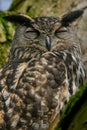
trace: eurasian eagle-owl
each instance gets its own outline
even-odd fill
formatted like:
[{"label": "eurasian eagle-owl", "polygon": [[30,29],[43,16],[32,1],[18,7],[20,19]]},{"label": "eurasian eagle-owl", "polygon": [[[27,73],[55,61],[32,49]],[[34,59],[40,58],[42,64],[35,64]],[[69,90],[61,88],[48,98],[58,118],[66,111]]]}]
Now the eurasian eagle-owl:
[{"label": "eurasian eagle-owl", "polygon": [[61,111],[63,107],[67,102],[69,100],[70,96],[74,94],[80,87],[82,85],[85,78],[85,74],[83,65],[81,57],[81,50],[79,41],[74,30],[71,26],[71,23],[75,20],[81,15],[83,11],[78,10],[65,15],[61,18],[53,17],[41,17],[31,18],[27,16],[21,14],[17,15],[6,16],[5,19],[12,22],[21,24],[16,30],[10,51],[9,61],[3,68],[0,73],[0,129],[3,130],[47,130],[54,121]]}]

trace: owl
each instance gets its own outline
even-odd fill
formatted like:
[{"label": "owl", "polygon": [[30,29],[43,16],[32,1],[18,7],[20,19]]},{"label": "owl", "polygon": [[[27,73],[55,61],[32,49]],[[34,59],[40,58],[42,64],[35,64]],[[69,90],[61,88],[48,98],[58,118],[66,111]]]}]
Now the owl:
[{"label": "owl", "polygon": [[12,43],[9,55],[9,60],[7,64],[3,67],[0,73],[0,130],[49,130],[53,124],[59,120],[59,116],[63,108],[73,94],[75,94],[77,90],[81,87],[85,79],[85,73],[83,64],[81,56],[81,52],[80,43],[74,30],[74,27],[72,27],[72,22],[76,20],[80,16],[82,15],[83,11],[78,9],[77,11],[73,11],[65,15],[60,18],[51,16],[52,17],[41,17],[31,18],[25,15],[20,14],[7,16],[3,18],[11,22],[18,23],[19,25],[15,33]]}]

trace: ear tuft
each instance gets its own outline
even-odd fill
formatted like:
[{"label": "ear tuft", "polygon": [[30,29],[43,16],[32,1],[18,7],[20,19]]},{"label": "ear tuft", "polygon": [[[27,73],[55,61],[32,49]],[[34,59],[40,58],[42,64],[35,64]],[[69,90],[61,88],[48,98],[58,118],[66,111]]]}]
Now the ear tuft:
[{"label": "ear tuft", "polygon": [[61,19],[62,25],[67,25],[65,26],[70,25],[68,24],[74,21],[78,18],[83,14],[83,10],[75,10],[77,11],[73,11],[63,16],[62,21]]},{"label": "ear tuft", "polygon": [[23,24],[24,23],[29,23],[31,21],[35,21],[26,15],[20,14],[16,14],[18,15],[14,15],[4,16],[3,18],[8,21],[15,23]]}]

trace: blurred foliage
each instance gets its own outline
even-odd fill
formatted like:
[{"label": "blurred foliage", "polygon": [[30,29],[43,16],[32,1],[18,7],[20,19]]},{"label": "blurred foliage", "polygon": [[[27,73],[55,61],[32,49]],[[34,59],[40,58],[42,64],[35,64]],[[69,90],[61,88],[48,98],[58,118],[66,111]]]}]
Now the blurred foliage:
[{"label": "blurred foliage", "polygon": [[70,11],[72,7],[75,7],[76,5],[76,1],[74,0],[68,0],[70,1],[66,0],[46,0],[48,1],[40,0],[36,0],[38,1],[34,0],[30,1],[31,0],[24,0],[26,1],[22,0],[13,0],[13,2],[9,10],[9,11],[13,11],[13,10],[19,13],[23,13],[27,14],[26,13],[30,16],[32,17],[36,16],[49,15],[53,15],[60,16],[58,15],[63,14],[67,11]]}]

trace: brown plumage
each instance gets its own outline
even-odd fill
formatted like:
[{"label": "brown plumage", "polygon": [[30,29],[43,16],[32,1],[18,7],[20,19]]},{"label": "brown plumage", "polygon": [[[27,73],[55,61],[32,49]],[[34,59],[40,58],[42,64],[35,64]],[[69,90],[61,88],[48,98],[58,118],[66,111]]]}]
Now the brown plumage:
[{"label": "brown plumage", "polygon": [[72,22],[82,14],[82,11],[74,11],[64,16],[61,19],[53,17],[39,17],[32,19],[28,17],[23,15],[18,15],[8,16],[4,17],[9,21],[14,22],[21,24],[17,29],[13,40],[10,52],[9,62],[3,67],[0,73],[0,129],[9,130],[47,130],[56,119],[60,113],[64,105],[66,104],[70,97],[72,95],[78,90],[83,83],[85,76],[84,69],[81,57],[81,53],[80,44],[75,32],[70,25],[71,21]]}]

